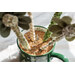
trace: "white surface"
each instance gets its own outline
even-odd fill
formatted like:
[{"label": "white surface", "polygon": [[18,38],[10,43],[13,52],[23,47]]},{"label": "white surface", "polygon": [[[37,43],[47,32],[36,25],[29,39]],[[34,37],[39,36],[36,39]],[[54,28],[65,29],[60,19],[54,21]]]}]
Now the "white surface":
[{"label": "white surface", "polygon": [[[12,31],[10,35],[8,38],[2,38],[0,35],[0,61],[19,61],[18,58],[18,53],[19,51],[16,44],[16,37],[14,33]],[[75,41],[71,42],[68,42],[64,39],[63,39],[56,44],[55,52],[56,52],[60,53],[64,55],[68,58],[69,58],[70,61],[75,61]],[[36,25],[40,25],[46,27],[48,27],[49,23],[51,18],[54,13],[53,12],[49,13],[51,12],[39,12],[41,13],[36,12],[38,13],[33,13],[33,18],[34,16],[33,20],[34,18],[34,24]],[[63,15],[61,16],[67,15],[71,16],[73,19],[73,24],[75,21],[75,13],[65,13],[67,12],[63,13]],[[57,59],[53,59],[55,60],[51,60],[54,61],[61,61]]]}]

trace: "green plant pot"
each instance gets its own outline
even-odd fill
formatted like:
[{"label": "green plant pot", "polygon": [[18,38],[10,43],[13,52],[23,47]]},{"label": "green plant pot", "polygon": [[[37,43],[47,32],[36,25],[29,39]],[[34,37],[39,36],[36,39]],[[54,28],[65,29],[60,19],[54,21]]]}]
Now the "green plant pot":
[{"label": "green plant pot", "polygon": [[[54,56],[55,57],[58,58],[64,62],[68,62],[69,61],[64,55],[57,53],[53,52],[55,48],[55,43],[52,49],[50,51],[45,54],[37,56],[28,54],[26,53],[20,48],[18,38],[17,40],[17,44],[20,51],[20,61],[31,62],[50,62]],[[48,30],[44,27],[42,26],[35,26],[35,30],[37,30],[45,32]],[[24,34],[28,31],[23,30],[22,33]]]}]

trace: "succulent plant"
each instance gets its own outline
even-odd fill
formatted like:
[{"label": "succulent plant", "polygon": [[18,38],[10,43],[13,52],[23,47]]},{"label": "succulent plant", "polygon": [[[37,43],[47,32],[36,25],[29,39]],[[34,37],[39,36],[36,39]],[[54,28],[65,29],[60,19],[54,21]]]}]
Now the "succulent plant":
[{"label": "succulent plant", "polygon": [[[47,31],[44,36],[44,40],[42,41],[47,41],[48,39],[49,37],[50,39],[51,32],[49,30],[50,26],[54,25],[55,23],[56,25],[56,22],[52,20],[51,20],[50,24],[47,30]],[[53,18],[51,19],[56,18],[60,18],[60,17],[62,13],[63,12],[55,12]]]},{"label": "succulent plant", "polygon": [[18,26],[22,28],[23,29],[27,29],[25,30],[29,29],[29,24],[31,21],[30,17],[28,16],[23,16],[27,13],[25,12],[0,12],[0,35],[3,37],[5,37],[9,36],[11,29],[10,27],[7,27],[3,24],[2,19],[3,21],[3,16],[6,14],[10,14],[18,17]]},{"label": "succulent plant", "polygon": [[52,33],[51,37],[52,36],[53,37],[57,37],[61,35],[65,36],[66,40],[71,41],[75,39],[75,24],[71,24],[72,19],[68,16],[65,16],[60,19],[58,18],[53,18],[53,21],[57,23],[57,25],[53,25],[49,27],[49,29]]},{"label": "succulent plant", "polygon": [[55,17],[51,20],[57,24],[49,26],[49,31],[52,32],[51,36],[49,36],[53,39],[50,41],[48,41],[50,42],[46,45],[40,48],[42,50],[49,46],[50,45],[52,45],[56,42],[60,40],[65,37],[67,41],[73,41],[75,38],[75,24],[71,24],[72,19],[68,16],[63,16],[65,17],[60,18],[62,19],[56,18]]}]

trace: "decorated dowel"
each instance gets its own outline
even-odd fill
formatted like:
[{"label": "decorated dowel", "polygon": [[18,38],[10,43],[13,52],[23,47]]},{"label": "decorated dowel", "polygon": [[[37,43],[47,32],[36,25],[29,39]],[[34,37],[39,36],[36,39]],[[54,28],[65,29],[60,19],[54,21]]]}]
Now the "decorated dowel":
[{"label": "decorated dowel", "polygon": [[29,15],[31,19],[30,28],[30,37],[32,41],[33,41],[37,40],[35,38],[35,33],[33,21],[33,17],[31,12],[28,12],[28,16]]},{"label": "decorated dowel", "polygon": [[15,33],[17,37],[19,40],[19,41],[24,49],[30,50],[30,47],[27,40],[26,39],[22,34],[20,31],[19,27],[18,26],[18,18],[15,16],[8,14],[7,14],[3,16],[3,22],[6,27],[10,27]]}]

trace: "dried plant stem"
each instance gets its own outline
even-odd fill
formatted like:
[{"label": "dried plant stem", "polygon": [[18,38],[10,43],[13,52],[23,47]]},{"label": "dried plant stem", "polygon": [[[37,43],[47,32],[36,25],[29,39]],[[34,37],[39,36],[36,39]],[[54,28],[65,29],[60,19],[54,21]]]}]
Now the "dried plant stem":
[{"label": "dried plant stem", "polygon": [[20,42],[24,49],[30,50],[30,48],[29,44],[27,40],[22,34],[20,31],[19,27],[18,26],[17,24],[16,27],[11,27],[12,29],[15,33]]},{"label": "dried plant stem", "polygon": [[19,40],[19,41],[24,49],[28,49],[29,51],[30,47],[28,41],[27,42],[26,38],[23,37],[22,33],[21,33],[19,28],[18,25],[18,18],[15,16],[8,14],[7,14],[3,16],[3,22],[5,26],[9,27],[14,31],[16,35]]},{"label": "dried plant stem", "polygon": [[35,38],[35,33],[33,21],[33,17],[31,12],[28,12],[28,16],[29,15],[31,19],[30,28],[30,37],[32,41],[33,41],[37,40]]},{"label": "dried plant stem", "polygon": [[64,37],[64,35],[61,35],[54,40],[48,41],[50,42],[46,45],[40,48],[41,50],[45,50],[45,48],[49,47],[47,46],[52,46],[54,43],[58,41]]}]

